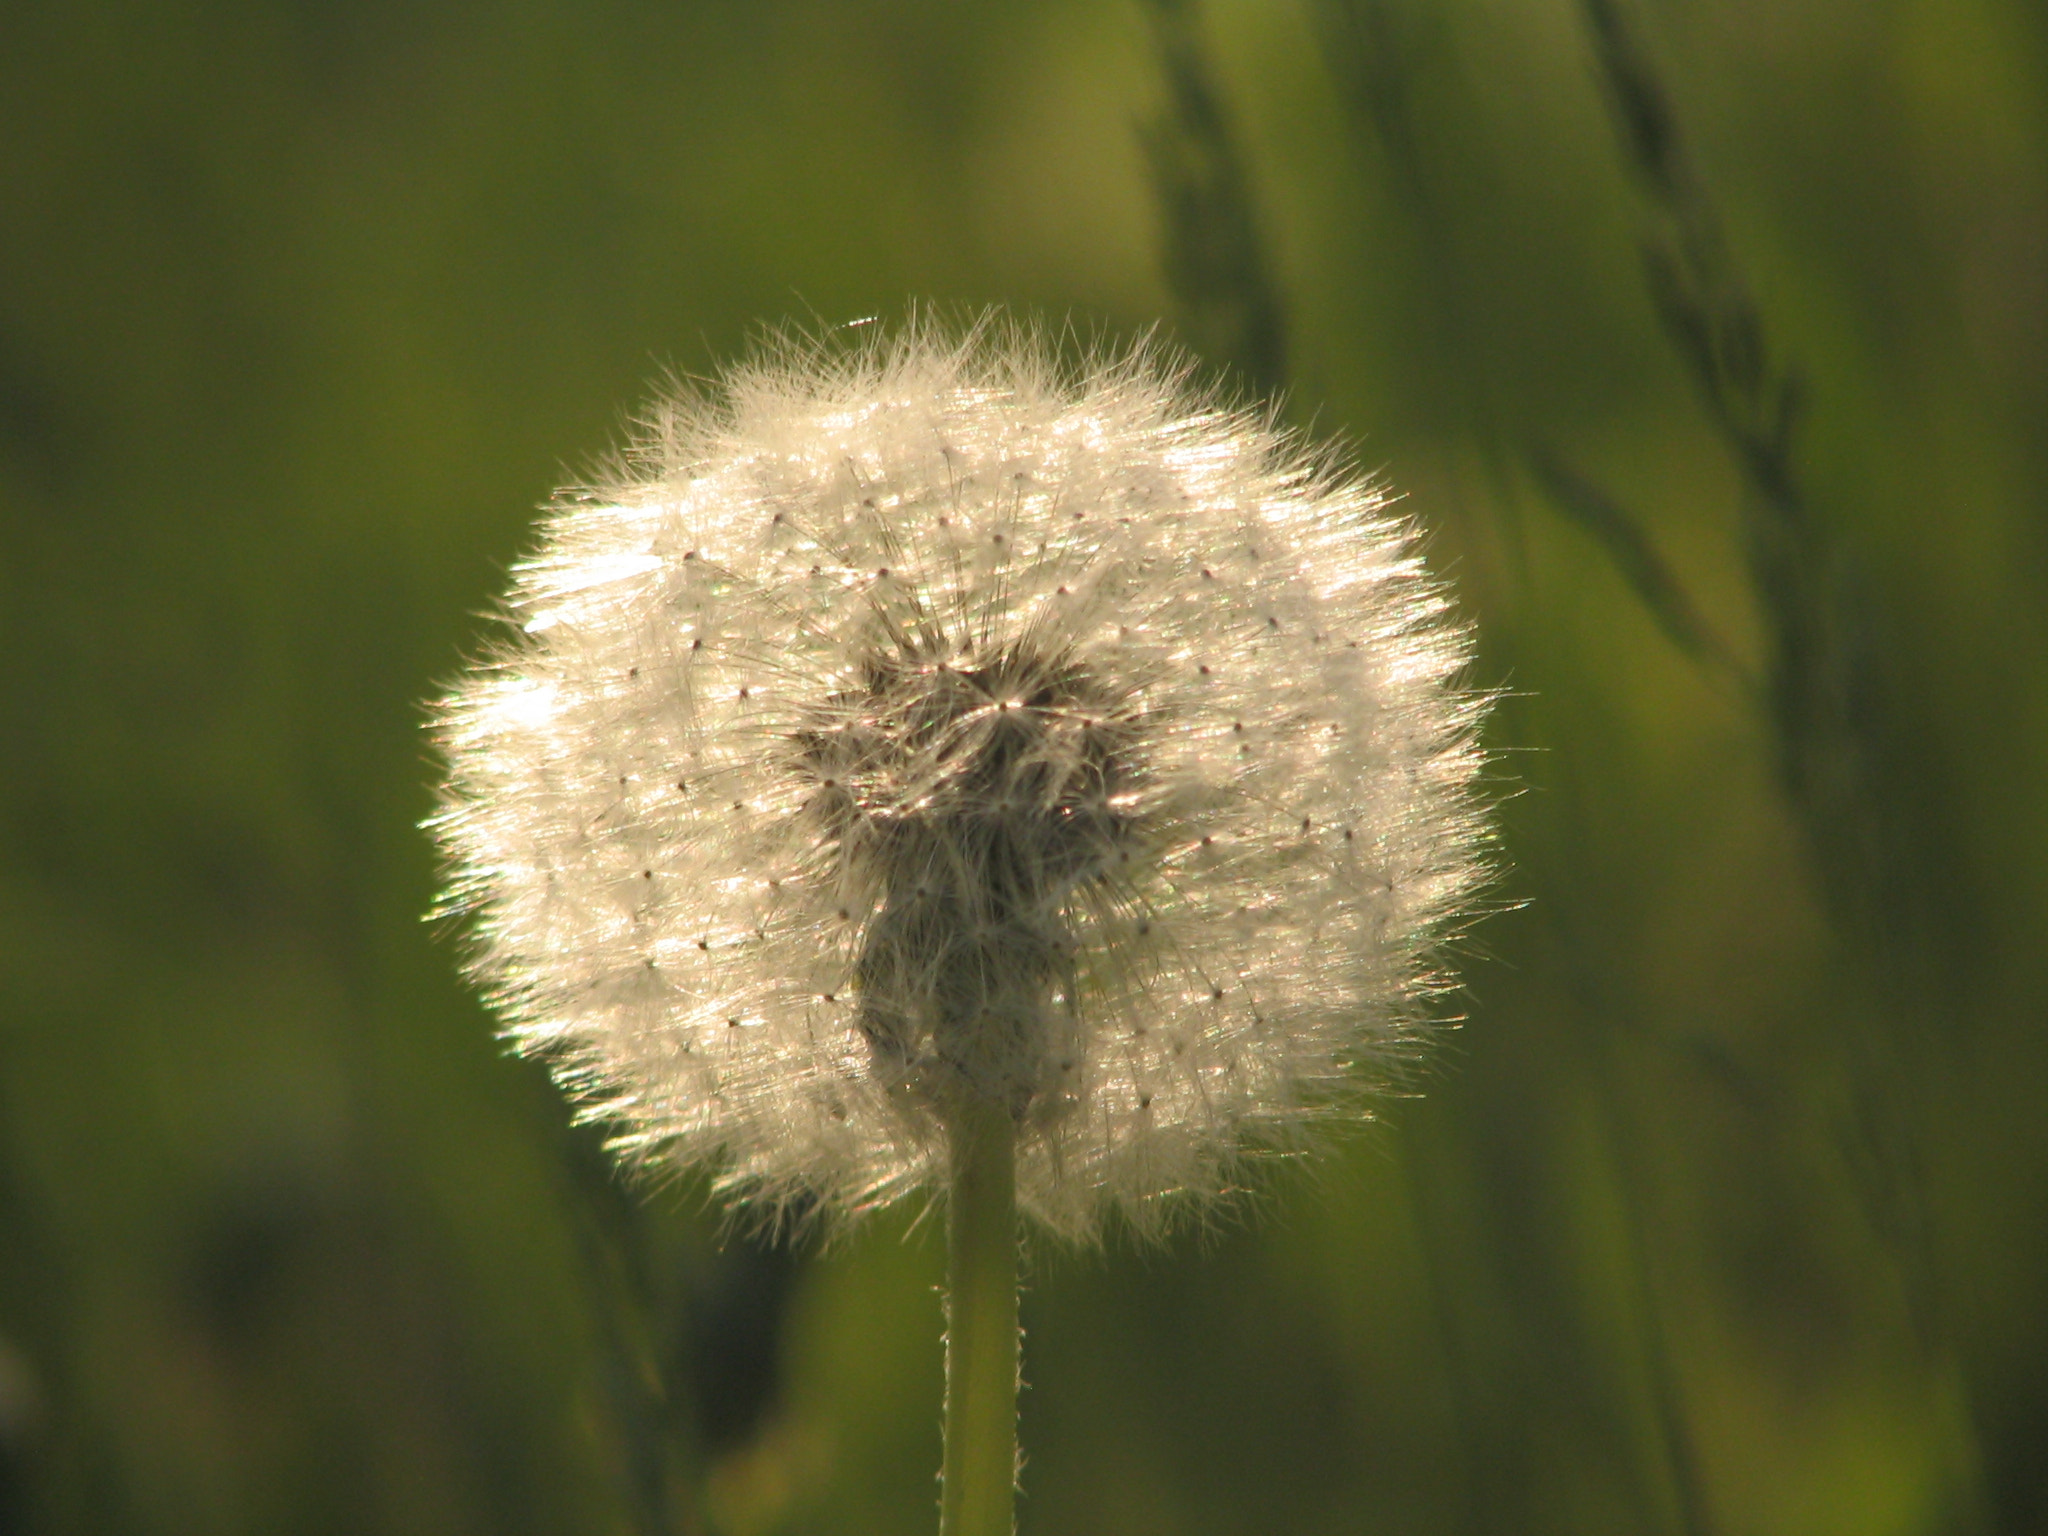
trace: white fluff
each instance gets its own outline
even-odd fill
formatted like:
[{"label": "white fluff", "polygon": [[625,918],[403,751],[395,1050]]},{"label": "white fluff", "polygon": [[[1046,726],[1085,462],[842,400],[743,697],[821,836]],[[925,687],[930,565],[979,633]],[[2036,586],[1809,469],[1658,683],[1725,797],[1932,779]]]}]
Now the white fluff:
[{"label": "white fluff", "polygon": [[508,600],[517,631],[439,709],[450,778],[435,827],[454,869],[448,907],[474,914],[475,966],[519,1050],[541,1054],[636,1163],[710,1166],[726,1194],[779,1209],[808,1194],[832,1212],[870,1208],[942,1179],[944,1113],[962,1095],[999,1099],[1017,1117],[1022,1206],[1062,1232],[1085,1232],[1109,1205],[1149,1227],[1175,1192],[1217,1193],[1245,1151],[1290,1146],[1314,1119],[1359,1111],[1360,1091],[1416,1037],[1419,1002],[1442,984],[1429,950],[1484,878],[1474,730],[1485,699],[1459,686],[1469,641],[1382,495],[1253,411],[1225,409],[1147,348],[1063,368],[1037,334],[990,321],[962,340],[921,325],[889,340],[777,342],[707,396],[666,400],[616,482],[559,498]]}]

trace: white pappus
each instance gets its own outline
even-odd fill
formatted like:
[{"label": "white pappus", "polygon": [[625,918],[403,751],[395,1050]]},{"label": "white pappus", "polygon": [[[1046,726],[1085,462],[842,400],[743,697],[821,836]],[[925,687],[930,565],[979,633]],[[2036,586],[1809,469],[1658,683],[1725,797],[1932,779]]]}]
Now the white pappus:
[{"label": "white pappus", "polygon": [[1295,1146],[1305,1126],[1348,1113],[1421,1034],[1421,1004],[1444,984],[1432,951],[1486,877],[1475,731],[1487,697],[1461,685],[1470,641],[1382,493],[1259,412],[1222,405],[1154,347],[1098,352],[1067,366],[1040,332],[992,319],[957,337],[928,322],[859,340],[779,339],[708,390],[665,400],[610,483],[561,495],[508,599],[513,631],[436,711],[449,776],[434,827],[453,870],[446,908],[470,914],[476,974],[518,1049],[539,1054],[634,1163],[707,1166],[730,1199],[858,1211],[944,1181],[944,1119],[963,1096],[1003,1103],[1015,1121],[1020,1205],[1060,1232],[1085,1233],[1109,1207],[1153,1227],[1177,1192],[1217,1193],[1247,1152]]}]

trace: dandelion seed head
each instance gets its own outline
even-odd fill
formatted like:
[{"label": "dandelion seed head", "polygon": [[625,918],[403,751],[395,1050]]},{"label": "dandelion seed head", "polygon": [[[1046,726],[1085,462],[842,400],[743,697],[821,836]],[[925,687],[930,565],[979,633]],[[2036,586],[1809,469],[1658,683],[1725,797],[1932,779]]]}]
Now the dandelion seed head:
[{"label": "dandelion seed head", "polygon": [[1485,699],[1460,685],[1469,640],[1382,494],[1251,410],[1226,408],[1154,349],[1099,354],[1069,368],[1037,333],[989,321],[961,339],[928,325],[854,341],[778,341],[706,393],[663,401],[613,482],[559,497],[507,600],[513,634],[438,709],[449,779],[434,827],[454,869],[447,906],[472,917],[475,969],[518,1049],[539,1054],[635,1163],[707,1166],[732,1200],[859,1212],[942,1180],[946,1117],[968,1099],[1002,1104],[1016,1121],[1020,1203],[1056,1230],[1083,1233],[1111,1206],[1147,1228],[1178,1193],[1215,1194],[1249,1152],[1291,1146],[1318,1120],[1359,1111],[1361,1091],[1423,1033],[1422,1006],[1445,982],[1431,955],[1484,878],[1475,730]]}]

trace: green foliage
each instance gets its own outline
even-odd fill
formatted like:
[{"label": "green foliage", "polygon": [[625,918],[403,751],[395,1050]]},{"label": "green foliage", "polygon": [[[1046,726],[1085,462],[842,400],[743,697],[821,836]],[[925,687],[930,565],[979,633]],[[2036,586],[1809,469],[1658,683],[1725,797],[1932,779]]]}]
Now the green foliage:
[{"label": "green foliage", "polygon": [[937,1224],[892,1216],[832,1249],[794,1253],[719,1230],[694,1189],[625,1190],[536,1070],[504,1060],[433,928],[420,706],[469,649],[539,499],[601,452],[651,375],[732,356],[756,322],[1000,301],[1123,332],[1160,320],[1321,431],[1352,437],[1432,525],[1498,684],[1507,909],[1474,932],[1463,1024],[1423,1083],[1317,1166],[1277,1173],[1237,1220],[1168,1248],[1027,1255],[1024,1533],[2033,1531],[2048,1521],[2048,1258],[2047,1013],[2048,505],[2048,28],[2023,0],[1661,5],[1644,0],[1305,0],[1302,5],[901,0],[410,7],[222,1],[0,10],[0,524],[0,1255],[0,1528],[33,1532],[891,1532],[932,1528],[940,1382]]}]

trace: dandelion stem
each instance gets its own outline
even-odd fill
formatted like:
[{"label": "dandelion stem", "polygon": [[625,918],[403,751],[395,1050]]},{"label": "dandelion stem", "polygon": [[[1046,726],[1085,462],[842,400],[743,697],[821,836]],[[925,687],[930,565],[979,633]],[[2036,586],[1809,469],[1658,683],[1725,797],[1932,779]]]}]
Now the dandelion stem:
[{"label": "dandelion stem", "polygon": [[1001,1105],[976,1101],[950,1119],[947,1303],[947,1352],[940,1536],[1013,1536],[1019,1345],[1014,1125]]}]

